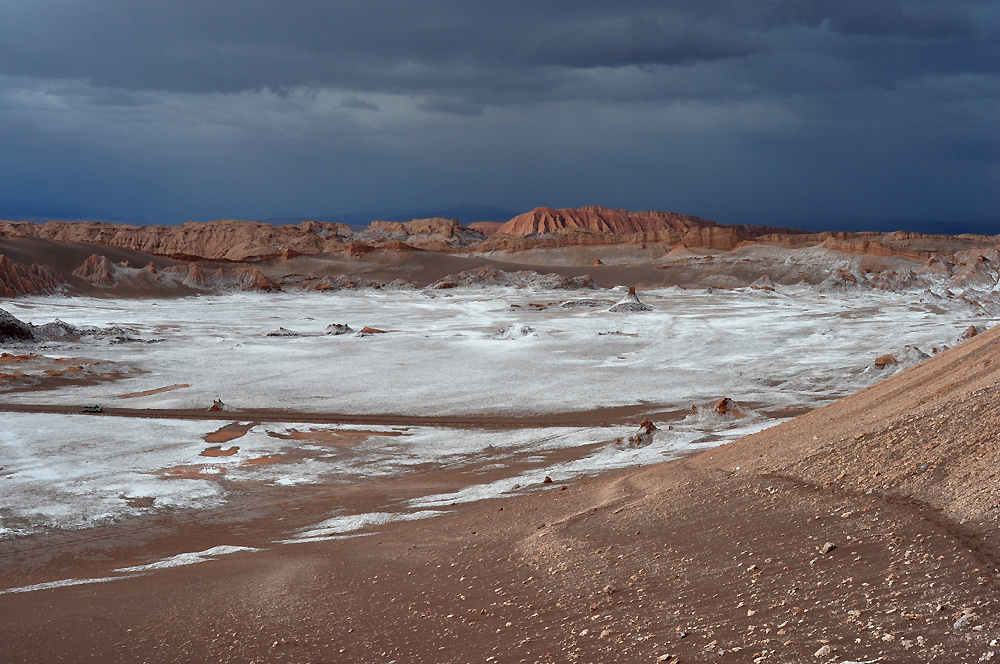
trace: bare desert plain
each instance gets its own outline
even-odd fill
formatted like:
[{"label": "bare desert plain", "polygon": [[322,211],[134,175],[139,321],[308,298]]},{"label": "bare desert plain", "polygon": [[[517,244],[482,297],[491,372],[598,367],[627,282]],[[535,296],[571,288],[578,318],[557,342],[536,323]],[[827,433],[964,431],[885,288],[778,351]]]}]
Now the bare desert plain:
[{"label": "bare desert plain", "polygon": [[811,232],[756,226],[724,226],[695,216],[591,208],[537,209],[499,225],[439,219],[373,223],[363,231],[321,221],[284,226],[229,220],[172,227],[138,227],[90,222],[0,223],[0,662],[774,662],[1000,662],[999,446],[1000,332],[1000,236]]}]

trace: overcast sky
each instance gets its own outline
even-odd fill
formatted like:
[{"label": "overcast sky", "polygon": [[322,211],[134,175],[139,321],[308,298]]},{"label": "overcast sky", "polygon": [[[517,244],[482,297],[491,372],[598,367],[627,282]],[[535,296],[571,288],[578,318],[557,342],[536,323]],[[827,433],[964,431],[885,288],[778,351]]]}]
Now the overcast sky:
[{"label": "overcast sky", "polygon": [[674,210],[729,223],[777,223],[802,226],[841,219],[938,219],[964,221],[1000,218],[1000,3],[923,0],[753,0],[421,2],[301,0],[282,2],[250,0],[0,0],[0,199],[92,207],[122,217],[142,216],[150,222],[324,215],[365,210],[430,209],[468,203],[499,205],[510,210],[587,205]]}]

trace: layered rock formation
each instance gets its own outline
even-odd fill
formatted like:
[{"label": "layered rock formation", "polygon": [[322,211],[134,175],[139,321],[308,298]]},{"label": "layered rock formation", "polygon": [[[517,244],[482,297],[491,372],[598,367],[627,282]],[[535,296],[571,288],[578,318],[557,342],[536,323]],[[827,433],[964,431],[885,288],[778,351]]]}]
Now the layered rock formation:
[{"label": "layered rock formation", "polygon": [[142,268],[136,268],[125,262],[115,264],[105,257],[94,254],[89,257],[80,268],[74,270],[73,275],[89,282],[95,286],[106,289],[117,287],[165,289],[183,286],[198,291],[280,291],[280,286],[270,281],[259,270],[249,267],[207,269],[193,262],[187,265],[180,265],[159,269],[151,263]]},{"label": "layered rock formation", "polygon": [[5,256],[0,254],[0,296],[9,298],[33,295],[49,295],[59,292],[64,286],[63,280],[50,268],[36,264],[29,266],[15,263]]},{"label": "layered rock formation", "polygon": [[521,252],[529,250],[614,245],[664,245],[727,251],[749,244],[802,248],[820,246],[838,252],[888,257],[928,258],[935,253],[951,253],[1000,244],[1000,237],[965,235],[950,237],[901,232],[889,233],[812,233],[766,226],[722,225],[702,218],[670,212],[634,212],[592,206],[575,209],[539,208],[502,224],[482,222],[463,228],[456,219],[417,219],[406,223],[377,221],[358,233],[343,224],[309,221],[295,225],[277,226],[253,221],[219,220],[212,222],[191,222],[178,226],[134,226],[95,222],[0,222],[0,237],[36,237],[58,242],[82,242],[116,247],[182,260],[248,262],[341,252],[358,258],[378,248],[397,252],[418,248],[447,253],[464,252]]},{"label": "layered rock formation", "polygon": [[200,290],[262,291],[268,292],[281,290],[281,286],[272,282],[256,268],[246,267],[207,269],[203,268],[196,263],[192,263],[186,266],[177,266],[163,269],[167,275],[177,275],[183,284],[189,287]]},{"label": "layered rock formation", "polygon": [[100,256],[93,254],[86,260],[82,266],[73,271],[73,275],[84,279],[97,286],[108,287],[114,286],[117,282],[118,267],[104,256]]},{"label": "layered rock formation", "polygon": [[601,233],[628,235],[644,232],[653,232],[674,229],[684,229],[713,227],[717,225],[715,222],[692,216],[671,212],[656,212],[652,211],[632,212],[622,209],[615,210],[600,206],[587,206],[579,208],[555,209],[542,207],[517,216],[500,227],[496,232],[511,235],[521,235],[558,233],[567,229],[587,229]]},{"label": "layered rock formation", "polygon": [[220,220],[209,222],[189,222],[179,226],[134,226],[95,222],[52,222],[42,223],[0,221],[0,237],[35,237],[64,242],[83,242],[123,248],[183,260],[200,260],[250,262],[274,258],[348,251],[354,255],[361,255],[376,248],[403,250],[404,246],[446,250],[468,246],[486,240],[484,233],[461,226],[456,219],[431,218],[402,223],[375,221],[366,229],[356,233],[347,225],[315,221],[308,221],[295,225],[276,226],[256,221]]},{"label": "layered rock formation", "polygon": [[43,224],[27,222],[0,222],[0,236],[9,237],[28,236],[67,242],[84,242],[125,248],[150,254],[188,260],[200,259],[244,262],[298,254],[315,254],[343,249],[342,238],[352,234],[347,225],[310,221],[293,226],[278,226],[257,222],[229,220],[219,220],[207,223],[189,222],[179,226],[148,226],[142,227],[95,222],[50,222]]},{"label": "layered rock formation", "polygon": [[477,230],[460,226],[458,219],[428,218],[402,222],[374,221],[364,230],[353,235],[353,240],[387,249],[393,250],[392,243],[404,243],[408,249],[416,248],[438,250],[445,250],[473,245],[486,240],[486,235]]},{"label": "layered rock formation", "polygon": [[542,250],[628,245],[643,249],[650,245],[660,245],[671,246],[682,243],[689,247],[719,250],[732,250],[742,243],[752,239],[750,235],[736,227],[713,226],[709,227],[641,232],[629,235],[603,233],[587,229],[566,229],[558,234],[517,236],[498,232],[483,242],[470,247],[468,251],[480,254],[497,252],[516,253],[533,250]]}]

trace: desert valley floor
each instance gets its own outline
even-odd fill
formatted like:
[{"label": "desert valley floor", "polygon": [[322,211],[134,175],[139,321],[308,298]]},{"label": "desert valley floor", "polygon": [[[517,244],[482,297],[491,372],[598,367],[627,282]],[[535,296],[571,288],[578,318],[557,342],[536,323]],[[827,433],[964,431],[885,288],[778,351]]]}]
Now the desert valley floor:
[{"label": "desert valley floor", "polygon": [[[16,296],[4,300],[0,400],[0,661],[301,662],[829,662],[988,661],[1000,655],[996,586],[1000,582],[997,375],[1000,254],[983,239],[898,237],[848,246],[831,240],[795,248],[750,242],[722,250],[673,244],[497,248],[480,255],[423,252],[390,244],[342,255],[279,256],[248,263],[193,263],[60,238],[65,266],[86,262],[69,276],[8,261],[1,265]],[[55,241],[11,235],[0,248],[32,260],[51,251]]]}]

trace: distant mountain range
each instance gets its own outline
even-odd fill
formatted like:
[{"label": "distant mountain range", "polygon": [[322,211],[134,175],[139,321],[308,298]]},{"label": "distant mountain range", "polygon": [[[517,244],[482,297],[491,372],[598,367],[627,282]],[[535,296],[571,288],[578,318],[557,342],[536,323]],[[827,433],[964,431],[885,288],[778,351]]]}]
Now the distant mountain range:
[{"label": "distant mountain range", "polygon": [[[436,210],[383,210],[321,216],[267,218],[259,220],[274,225],[296,224],[308,219],[349,225],[356,230],[364,229],[374,220],[403,222],[421,218],[443,217],[448,219],[457,218],[463,225],[484,221],[507,222],[519,214],[492,205],[465,204]],[[984,235],[1000,235],[1000,219],[976,221],[901,220],[883,219],[843,220],[821,222],[802,221],[789,224],[808,231],[883,232],[902,230],[927,234],[959,235],[964,233]],[[138,224],[145,224],[142,217],[124,218],[83,206],[62,206],[39,204],[22,201],[0,201],[0,220],[45,222],[51,220],[79,221],[86,220]]]},{"label": "distant mountain range", "polygon": [[0,201],[0,219],[15,221],[83,220],[93,220],[119,222],[140,223],[144,220],[140,218],[125,219],[103,212],[82,206],[62,206],[44,205],[21,201]]},{"label": "distant mountain range", "polygon": [[950,235],[973,234],[990,236],[1000,234],[1000,219],[977,221],[904,220],[873,219],[869,220],[845,220],[825,222],[802,222],[796,227],[814,232],[831,231],[858,232],[880,232],[907,231],[925,234]]},{"label": "distant mountain range", "polygon": [[324,216],[271,218],[260,220],[275,225],[295,224],[308,220],[314,220],[335,223],[343,223],[360,230],[368,226],[373,220],[403,222],[415,219],[439,217],[450,219],[457,218],[463,226],[471,223],[485,221],[505,222],[517,215],[496,206],[467,204],[436,210],[402,211],[372,211]]}]

